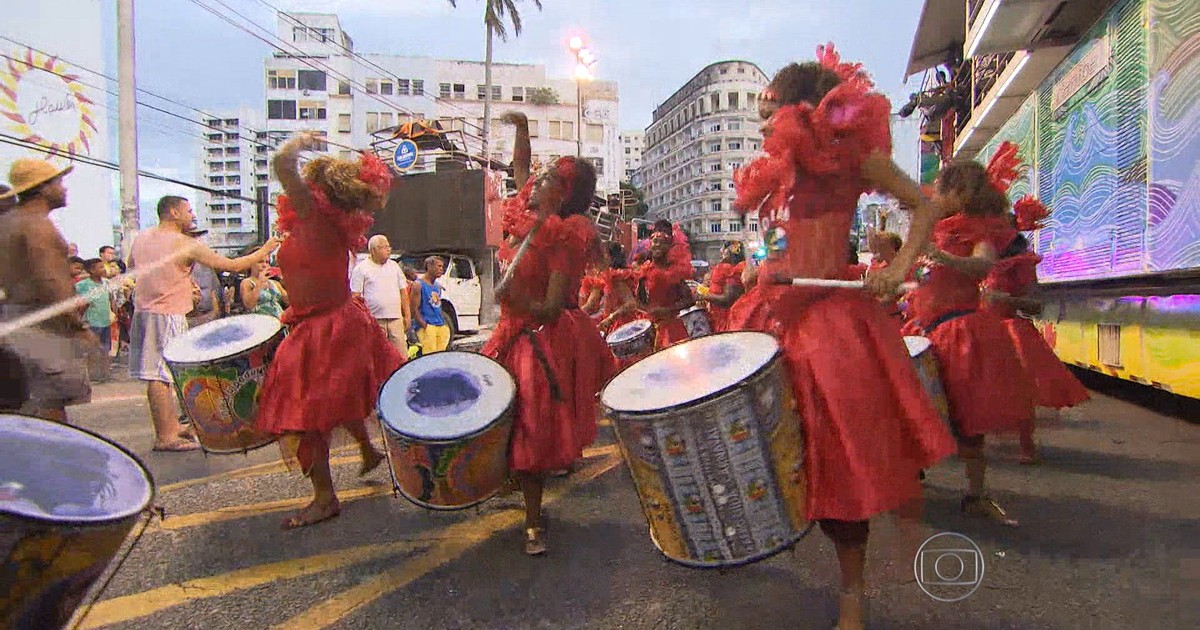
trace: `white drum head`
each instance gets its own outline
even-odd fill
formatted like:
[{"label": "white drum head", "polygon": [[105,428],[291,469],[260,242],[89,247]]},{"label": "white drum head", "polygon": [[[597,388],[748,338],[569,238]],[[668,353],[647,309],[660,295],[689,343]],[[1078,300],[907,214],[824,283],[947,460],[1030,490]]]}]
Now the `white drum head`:
[{"label": "white drum head", "polygon": [[648,320],[640,319],[626,323],[610,333],[607,338],[607,343],[612,344],[617,344],[634,338],[652,327],[652,323]]},{"label": "white drum head", "polygon": [[602,404],[617,412],[647,412],[666,409],[690,403],[730,387],[752,375],[769,363],[779,353],[779,345],[771,335],[757,332],[734,332],[706,336],[678,344],[656,353],[627,368],[611,380],[600,395]]},{"label": "white drum head", "polygon": [[406,364],[391,376],[381,389],[378,405],[381,419],[386,425],[403,436],[429,440],[449,440],[470,435],[486,427],[505,412],[514,399],[516,391],[515,382],[503,366],[477,353],[446,351],[424,356]]},{"label": "white drum head", "polygon": [[174,339],[165,347],[163,355],[166,361],[174,363],[204,363],[230,356],[257,346],[268,340],[279,331],[282,326],[278,319],[270,316],[257,314],[246,314],[220,319],[201,325]]},{"label": "white drum head", "polygon": [[912,357],[916,357],[926,350],[931,346],[931,342],[928,338],[920,336],[905,336],[904,340],[911,358]]},{"label": "white drum head", "polygon": [[112,521],[136,514],[148,505],[152,497],[152,483],[144,467],[125,452],[97,437],[60,423],[15,415],[0,415],[0,512],[39,519],[69,523]]},{"label": "white drum head", "polygon": [[698,306],[693,306],[683,310],[679,312],[680,317],[686,316],[690,314],[696,312],[703,311],[706,310]]}]

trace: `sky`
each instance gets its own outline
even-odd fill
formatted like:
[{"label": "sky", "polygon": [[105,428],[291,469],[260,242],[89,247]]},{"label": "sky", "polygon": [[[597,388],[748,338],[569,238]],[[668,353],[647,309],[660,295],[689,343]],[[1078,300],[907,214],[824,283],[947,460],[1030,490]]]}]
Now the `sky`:
[{"label": "sky", "polygon": [[[581,33],[598,56],[597,78],[617,81],[620,97],[620,124],[623,129],[644,128],[650,121],[653,109],[704,67],[718,60],[741,59],[757,63],[769,76],[788,62],[813,58],[816,45],[832,40],[846,60],[862,61],[898,110],[910,92],[901,79],[923,0],[657,0],[543,0],[540,13],[531,0],[519,0],[524,27],[521,36],[497,42],[494,57],[499,62],[543,63],[553,76],[571,77],[573,61],[565,43],[570,35]],[[272,52],[268,45],[199,8],[192,0],[157,0],[137,3],[137,74],[139,87],[207,111],[264,106],[263,59]],[[482,0],[458,0],[457,10],[444,0],[195,0],[231,14],[233,9],[274,33],[274,6],[284,10],[337,13],[359,52],[482,60],[485,37]],[[139,112],[141,168],[195,182],[201,127],[144,109]],[[897,161],[912,173],[918,161],[914,120],[896,127]],[[150,201],[167,192],[187,192],[169,184],[144,182],[141,197]],[[199,120],[199,113],[148,98],[149,101]]]}]

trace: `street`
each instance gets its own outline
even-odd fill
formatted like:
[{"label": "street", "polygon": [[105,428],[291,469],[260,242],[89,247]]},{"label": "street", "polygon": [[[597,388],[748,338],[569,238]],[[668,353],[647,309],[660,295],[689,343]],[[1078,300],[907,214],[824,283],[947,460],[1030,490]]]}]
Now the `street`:
[{"label": "street", "polygon": [[[309,500],[308,482],[284,468],[273,445],[245,455],[151,454],[148,412],[138,384],[126,381],[97,386],[94,403],[72,410],[78,423],[131,447],[153,471],[166,518],[151,524],[81,627],[88,628],[230,628],[747,628],[831,628],[835,616],[837,571],[830,543],[815,529],[793,550],[759,563],[722,572],[689,569],[667,562],[655,549],[607,421],[578,472],[549,484],[547,497],[549,555],[531,560],[522,554],[520,495],[493,499],[477,509],[446,513],[427,512],[392,494],[386,466],[359,480],[357,455],[346,447],[334,454],[335,476],[343,503],[342,517],[303,530],[281,531],[280,521]],[[1200,626],[1195,597],[1200,579],[1200,501],[1200,427],[1097,393],[1093,401],[1059,421],[1043,421],[1038,432],[1046,463],[1033,467],[1018,465],[1015,439],[992,444],[989,482],[997,499],[1022,523],[1015,531],[967,517],[957,510],[963,483],[960,463],[948,461],[928,474],[924,524],[915,542],[939,532],[959,532],[979,545],[985,566],[979,590],[957,603],[935,602],[920,589],[913,574],[915,547],[888,516],[873,521],[869,564],[870,618],[875,628],[1192,628]]]}]

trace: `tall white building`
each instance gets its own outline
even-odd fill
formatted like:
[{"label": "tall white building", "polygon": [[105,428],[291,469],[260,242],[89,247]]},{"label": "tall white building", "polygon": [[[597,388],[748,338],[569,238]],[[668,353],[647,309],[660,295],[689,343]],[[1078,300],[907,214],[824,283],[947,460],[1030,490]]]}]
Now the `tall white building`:
[{"label": "tall white building", "polygon": [[733,171],[750,160],[761,147],[757,105],[758,94],[769,84],[768,76],[756,65],[747,61],[732,60],[711,64],[698,73],[654,111],[652,124],[646,129],[645,149],[638,177],[649,207],[648,218],[652,220],[663,218],[681,225],[690,235],[695,257],[713,262],[718,261],[721,242],[738,238],[752,243],[761,241],[757,219],[749,216],[746,222],[731,207],[736,196],[732,184]]},{"label": "tall white building", "polygon": [[[265,61],[266,129],[281,135],[303,130],[323,132],[335,143],[365,148],[375,139],[371,133],[417,119],[439,120],[443,128],[465,132],[451,139],[463,141],[469,154],[480,155],[485,90],[484,63],[355,52],[353,41],[342,29],[336,14],[279,13],[278,36],[303,54],[276,53]],[[543,164],[580,150],[598,169],[598,194],[618,191],[624,164],[617,117],[618,95],[616,82],[588,81],[579,86],[573,79],[548,78],[545,65],[493,63],[492,72],[492,130],[489,151],[491,158],[509,164],[512,155],[513,128],[498,121],[502,114],[511,110],[521,111],[529,118],[534,161]],[[582,94],[583,107],[578,106],[577,92]],[[577,143],[582,132],[582,147]]]},{"label": "tall white building", "polygon": [[623,154],[624,169],[621,181],[632,182],[634,178],[634,173],[641,167],[646,133],[642,130],[628,130],[621,133],[621,142]]},{"label": "tall white building", "polygon": [[215,113],[204,121],[206,125],[199,163],[198,183],[219,193],[203,193],[195,209],[199,226],[210,231],[205,241],[210,247],[225,253],[234,253],[260,241],[257,201],[260,187],[265,192],[269,185],[268,155],[278,144],[265,129],[262,114],[253,109],[243,108],[238,111]]}]

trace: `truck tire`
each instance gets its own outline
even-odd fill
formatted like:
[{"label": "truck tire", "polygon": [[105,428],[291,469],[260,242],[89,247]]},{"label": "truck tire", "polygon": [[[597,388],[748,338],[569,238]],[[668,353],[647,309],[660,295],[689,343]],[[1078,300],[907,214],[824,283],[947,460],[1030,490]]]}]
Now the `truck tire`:
[{"label": "truck tire", "polygon": [[450,329],[450,335],[452,341],[459,333],[456,312],[454,308],[451,304],[443,302],[441,306],[443,317],[447,325]]}]

